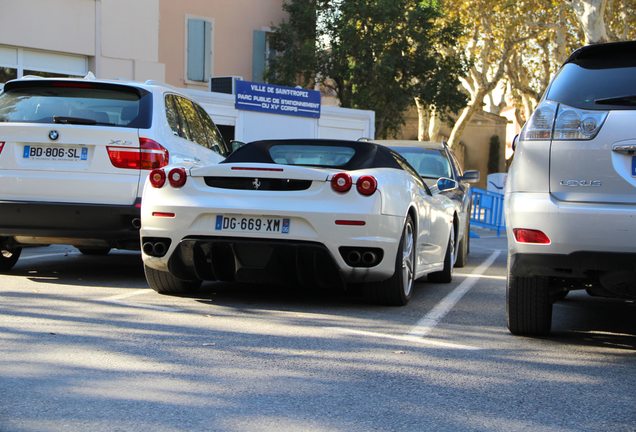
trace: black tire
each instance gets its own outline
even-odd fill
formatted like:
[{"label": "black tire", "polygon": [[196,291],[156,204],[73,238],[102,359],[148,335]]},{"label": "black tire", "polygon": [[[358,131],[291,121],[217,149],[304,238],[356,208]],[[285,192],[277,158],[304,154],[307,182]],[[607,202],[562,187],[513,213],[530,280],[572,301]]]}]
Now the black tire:
[{"label": "black tire", "polygon": [[78,249],[83,255],[96,256],[102,256],[106,255],[110,252],[111,248],[107,247],[98,247],[94,248],[84,247],[78,247]]},{"label": "black tire", "polygon": [[23,249],[19,247],[7,248],[2,247],[0,250],[0,271],[8,271],[12,269],[17,262],[20,256],[22,250]]},{"label": "black tire", "polygon": [[447,247],[444,260],[444,266],[442,271],[435,272],[428,274],[428,281],[436,283],[450,283],[452,280],[453,269],[456,251],[455,250],[455,238],[454,227],[452,224]]},{"label": "black tire", "polygon": [[370,300],[375,303],[391,306],[403,306],[408,303],[412,295],[415,271],[415,255],[416,245],[415,243],[414,224],[411,217],[407,216],[395,260],[395,271],[392,277],[382,282],[367,285],[367,294]]},{"label": "black tire", "polygon": [[469,239],[469,233],[470,227],[469,222],[467,222],[463,238],[459,242],[457,256],[454,267],[461,268],[466,265],[468,257]]},{"label": "black tire", "polygon": [[201,285],[201,281],[197,280],[186,280],[178,279],[170,273],[154,269],[144,265],[144,270],[147,282],[150,287],[158,293],[162,294],[173,295],[188,294],[196,292]]},{"label": "black tire", "polygon": [[510,332],[515,335],[528,336],[541,336],[549,334],[551,328],[552,314],[552,304],[550,296],[550,291],[549,280],[544,277],[520,277],[511,275],[509,271],[508,275],[506,292],[507,308],[507,325]]}]

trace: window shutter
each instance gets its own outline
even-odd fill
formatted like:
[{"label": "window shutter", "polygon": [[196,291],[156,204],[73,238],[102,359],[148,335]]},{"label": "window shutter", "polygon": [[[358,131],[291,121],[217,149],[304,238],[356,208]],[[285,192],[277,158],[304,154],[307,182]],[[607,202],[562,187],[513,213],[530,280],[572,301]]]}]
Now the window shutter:
[{"label": "window shutter", "polygon": [[188,19],[187,38],[187,79],[193,81],[207,81],[210,75],[211,41],[211,22],[199,19]]},{"label": "window shutter", "polygon": [[252,71],[252,81],[259,82],[263,82],[266,63],[266,36],[267,32],[257,30],[253,32],[253,48]]}]

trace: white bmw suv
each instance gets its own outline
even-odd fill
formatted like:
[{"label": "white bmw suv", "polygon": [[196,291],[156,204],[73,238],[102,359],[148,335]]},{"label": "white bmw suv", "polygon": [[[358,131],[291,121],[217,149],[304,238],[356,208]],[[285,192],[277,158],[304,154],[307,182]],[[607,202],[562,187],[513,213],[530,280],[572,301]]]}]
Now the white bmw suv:
[{"label": "white bmw suv", "polygon": [[86,254],[107,254],[111,248],[139,249],[140,207],[144,182],[150,170],[174,163],[187,166],[200,163],[207,164],[219,162],[228,152],[225,142],[214,123],[202,107],[175,89],[150,81],[145,83],[88,79],[54,79],[31,77],[7,82],[0,96],[0,271],[9,271],[18,260],[22,246],[30,245],[71,244]]},{"label": "white bmw suv", "polygon": [[535,111],[524,127],[519,137],[505,192],[505,210],[509,248],[507,294],[508,330],[517,335],[545,335],[551,330],[552,303],[566,295],[569,290],[585,289],[590,295],[626,299],[636,299],[636,41],[585,46],[572,54],[553,80]]}]

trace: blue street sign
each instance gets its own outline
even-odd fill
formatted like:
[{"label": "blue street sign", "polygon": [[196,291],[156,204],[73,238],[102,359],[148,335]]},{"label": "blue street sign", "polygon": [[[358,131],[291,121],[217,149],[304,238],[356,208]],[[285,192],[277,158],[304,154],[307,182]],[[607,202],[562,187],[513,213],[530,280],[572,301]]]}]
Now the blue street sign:
[{"label": "blue street sign", "polygon": [[235,108],[238,109],[264,112],[276,114],[320,118],[320,91],[261,83],[238,80],[235,84]]}]

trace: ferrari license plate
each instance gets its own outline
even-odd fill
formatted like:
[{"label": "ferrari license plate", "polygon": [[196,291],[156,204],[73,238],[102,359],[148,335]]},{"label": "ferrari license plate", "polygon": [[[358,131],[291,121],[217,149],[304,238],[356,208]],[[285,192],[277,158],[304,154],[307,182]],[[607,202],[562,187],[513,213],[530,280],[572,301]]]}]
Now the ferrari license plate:
[{"label": "ferrari license plate", "polygon": [[636,176],[636,156],[632,156],[632,176]]},{"label": "ferrari license plate", "polygon": [[250,217],[237,215],[216,215],[215,226],[215,231],[232,232],[274,233],[288,234],[290,229],[290,218],[285,218],[254,216]]},{"label": "ferrari license plate", "polygon": [[41,146],[25,145],[23,151],[23,158],[33,160],[48,160],[71,161],[85,161],[88,157],[88,147],[70,146]]}]

